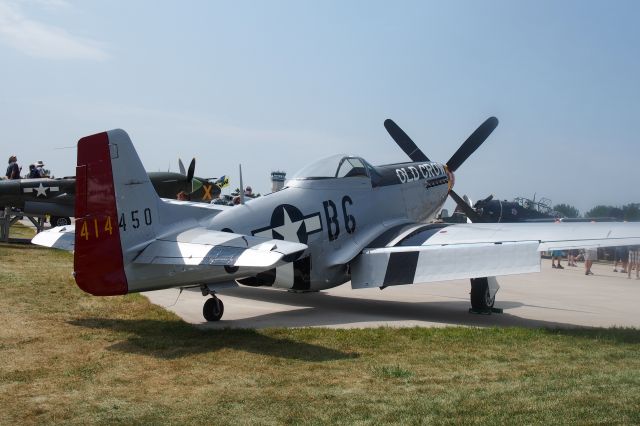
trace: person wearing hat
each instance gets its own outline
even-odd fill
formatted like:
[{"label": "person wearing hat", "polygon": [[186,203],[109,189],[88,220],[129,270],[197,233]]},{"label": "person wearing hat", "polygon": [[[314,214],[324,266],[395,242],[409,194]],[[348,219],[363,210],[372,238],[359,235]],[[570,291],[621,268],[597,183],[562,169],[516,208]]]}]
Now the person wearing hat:
[{"label": "person wearing hat", "polygon": [[44,164],[42,160],[40,160],[36,162],[36,169],[40,178],[41,178],[45,177]]},{"label": "person wearing hat", "polygon": [[19,179],[21,178],[20,173],[20,168],[17,163],[17,158],[15,155],[11,155],[9,158],[8,162],[9,164],[7,168],[6,175],[5,175],[7,179]]}]

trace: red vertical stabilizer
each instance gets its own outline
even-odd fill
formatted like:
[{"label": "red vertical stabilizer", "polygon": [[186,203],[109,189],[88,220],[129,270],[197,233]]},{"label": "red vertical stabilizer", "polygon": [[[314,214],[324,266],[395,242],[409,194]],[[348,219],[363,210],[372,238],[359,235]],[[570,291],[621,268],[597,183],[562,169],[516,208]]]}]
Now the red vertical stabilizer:
[{"label": "red vertical stabilizer", "polygon": [[124,268],[114,186],[108,133],[104,132],[79,139],[76,176],[75,213],[75,243],[74,266],[76,283],[83,291],[99,296],[127,294],[128,287]]}]

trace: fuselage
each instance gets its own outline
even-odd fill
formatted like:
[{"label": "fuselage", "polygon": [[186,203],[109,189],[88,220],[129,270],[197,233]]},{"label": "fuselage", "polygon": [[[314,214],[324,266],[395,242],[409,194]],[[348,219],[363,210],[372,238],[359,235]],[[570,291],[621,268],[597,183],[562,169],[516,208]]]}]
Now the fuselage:
[{"label": "fuselage", "polygon": [[8,180],[0,181],[0,207],[8,206],[18,208],[27,214],[49,214],[57,216],[73,216],[75,184],[75,178],[52,179],[48,178],[37,178],[35,179],[30,179]]},{"label": "fuselage", "polygon": [[334,287],[349,280],[348,264],[362,249],[387,230],[404,223],[427,221],[435,216],[446,199],[449,187],[449,178],[443,165],[431,162],[405,163],[374,167],[361,160],[365,169],[341,177],[313,176],[304,176],[290,180],[283,190],[249,201],[245,204],[225,209],[207,221],[207,228],[249,235],[305,243],[309,249],[295,262],[239,282],[249,285],[267,285],[302,291],[312,291]]},{"label": "fuselage", "polygon": [[[74,217],[75,191],[76,181],[75,177],[53,179],[47,178],[4,180],[0,181],[0,207],[8,206],[20,209],[24,214],[49,214],[55,216]],[[158,195],[164,198],[176,198],[179,191],[185,191],[189,196],[190,200],[208,202],[220,194],[220,188],[209,180],[195,177],[192,182],[187,182],[187,177],[179,173],[163,172],[148,172],[149,177]]]},{"label": "fuselage", "polygon": [[492,200],[487,202],[478,202],[475,209],[482,221],[493,223],[511,223],[529,221],[553,221],[560,218],[559,213],[555,212],[550,209],[545,212],[537,210],[530,206],[516,202],[497,200]]}]

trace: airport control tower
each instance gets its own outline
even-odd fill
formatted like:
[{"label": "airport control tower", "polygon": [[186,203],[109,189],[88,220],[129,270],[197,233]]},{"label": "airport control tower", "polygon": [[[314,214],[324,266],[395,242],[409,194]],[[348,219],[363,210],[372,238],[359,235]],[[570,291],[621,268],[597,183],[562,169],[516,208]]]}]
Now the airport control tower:
[{"label": "airport control tower", "polygon": [[272,173],[271,171],[272,192],[276,192],[280,190],[284,187],[284,183],[286,179],[286,172],[280,171],[273,171]]}]

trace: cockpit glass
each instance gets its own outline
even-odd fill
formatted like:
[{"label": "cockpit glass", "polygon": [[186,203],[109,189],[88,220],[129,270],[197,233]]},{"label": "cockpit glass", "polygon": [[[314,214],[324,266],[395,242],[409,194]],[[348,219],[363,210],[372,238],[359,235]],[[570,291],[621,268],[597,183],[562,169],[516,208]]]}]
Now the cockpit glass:
[{"label": "cockpit glass", "polygon": [[339,154],[321,159],[308,165],[296,173],[292,179],[319,179],[361,176],[367,177],[369,175],[368,170],[371,167],[363,160],[359,158],[343,154]]},{"label": "cockpit glass", "polygon": [[340,177],[367,176],[365,166],[361,159],[354,157],[346,157],[341,160],[340,164],[336,173],[336,177]]}]

